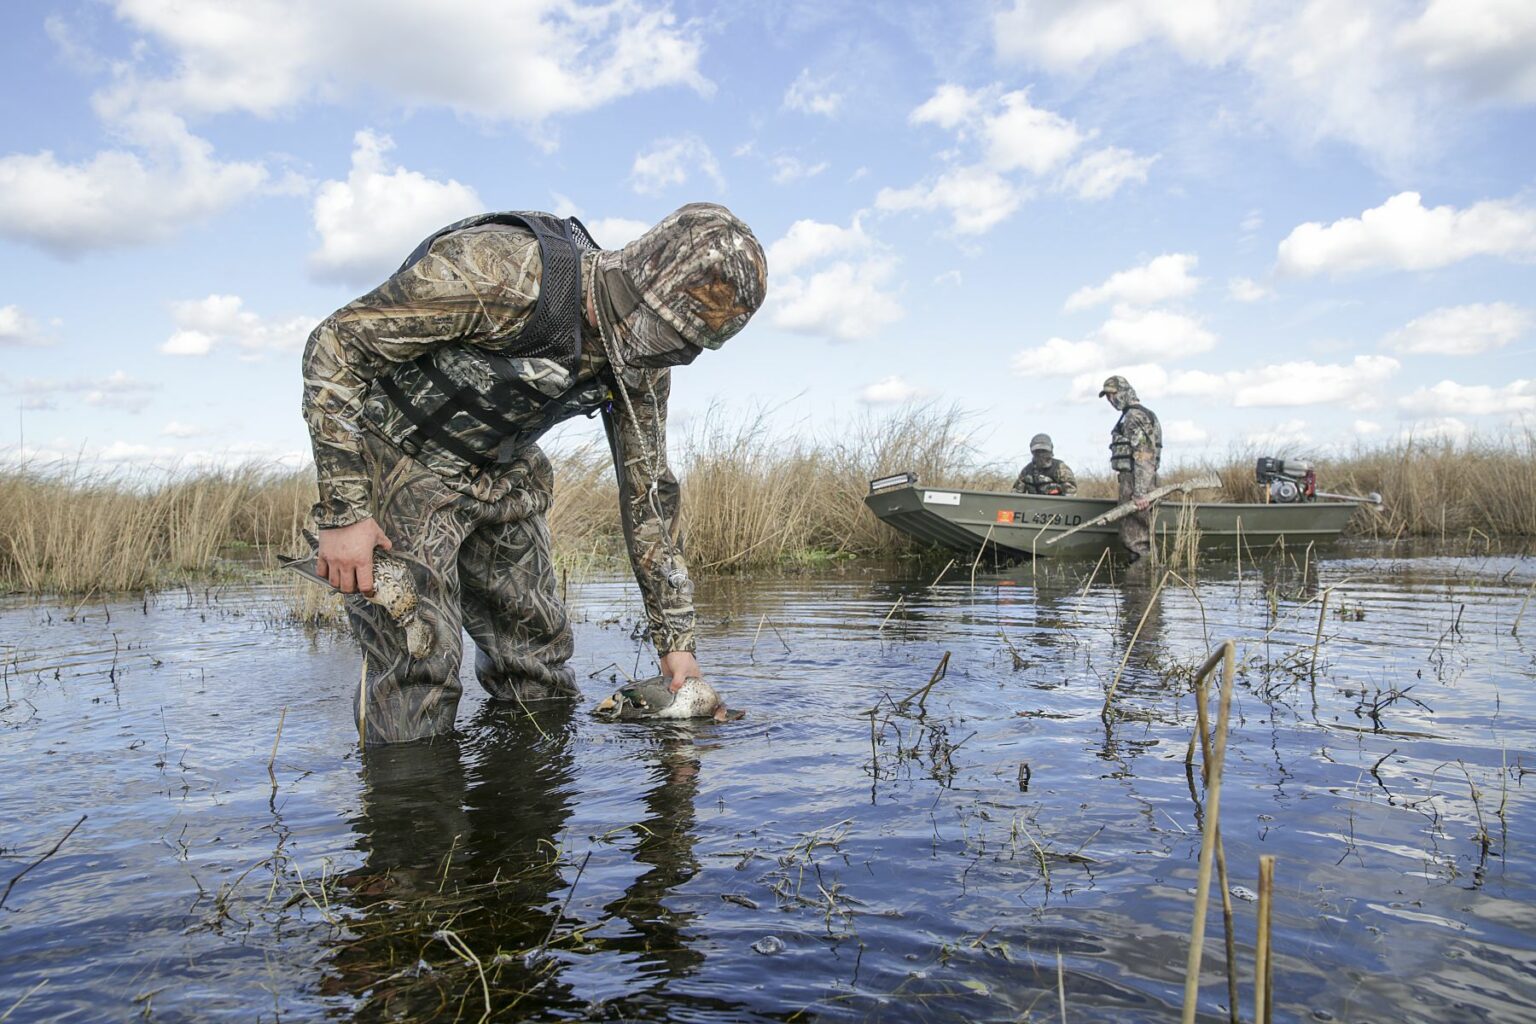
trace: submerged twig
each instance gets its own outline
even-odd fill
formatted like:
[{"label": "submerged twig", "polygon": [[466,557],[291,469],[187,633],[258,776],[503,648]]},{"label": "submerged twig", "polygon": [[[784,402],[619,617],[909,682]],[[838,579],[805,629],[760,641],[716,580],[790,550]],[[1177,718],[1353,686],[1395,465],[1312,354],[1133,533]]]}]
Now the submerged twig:
[{"label": "submerged twig", "polygon": [[278,784],[275,775],[275,759],[286,716],[286,705],[281,710],[280,718],[268,766],[269,777],[271,784],[271,793],[274,798],[278,788]]},{"label": "submerged twig", "polygon": [[79,826],[87,819],[88,815],[83,814],[47,852],[12,877],[7,884],[4,892],[0,894],[0,907],[4,906],[6,900],[17,882],[24,876],[56,853]]},{"label": "submerged twig", "polygon": [[926,700],[933,686],[947,674],[947,668],[951,656],[951,652],[946,651],[934,671],[928,683],[897,703],[898,708],[903,708],[917,698],[919,714],[925,712]]}]

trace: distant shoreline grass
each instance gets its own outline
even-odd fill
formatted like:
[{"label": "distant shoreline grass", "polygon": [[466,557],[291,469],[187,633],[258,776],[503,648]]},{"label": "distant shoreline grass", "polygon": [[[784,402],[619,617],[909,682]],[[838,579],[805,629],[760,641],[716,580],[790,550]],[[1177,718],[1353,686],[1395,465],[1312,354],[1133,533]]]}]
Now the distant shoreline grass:
[{"label": "distant shoreline grass", "polygon": [[[929,405],[856,422],[832,439],[771,437],[762,417],[744,419],[714,411],[680,442],[673,464],[683,482],[688,560],[699,574],[811,564],[848,556],[892,556],[915,551],[912,541],[876,520],[863,504],[869,478],[909,470],[923,482],[961,488],[1008,490],[1019,467],[979,463],[963,411]],[[275,553],[301,550],[299,534],[314,498],[313,471],[251,466],[154,474],[73,466],[0,467],[0,589],[9,592],[105,593],[153,589],[209,575],[222,551],[241,546],[254,550],[261,564],[275,566]],[[1354,518],[1352,535],[1389,540],[1409,538],[1512,540],[1536,536],[1536,432],[1496,440],[1396,442],[1318,461],[1319,486],[1328,491],[1383,494],[1387,511]],[[578,570],[622,558],[616,487],[606,446],[594,445],[556,453],[556,495],[549,519],[561,567]],[[1212,469],[1224,480],[1223,501],[1258,500],[1252,474],[1255,452],[1235,451],[1218,464],[1185,465],[1163,473],[1165,480]],[[1083,494],[1112,496],[1114,479],[1106,472],[1079,474]]]}]

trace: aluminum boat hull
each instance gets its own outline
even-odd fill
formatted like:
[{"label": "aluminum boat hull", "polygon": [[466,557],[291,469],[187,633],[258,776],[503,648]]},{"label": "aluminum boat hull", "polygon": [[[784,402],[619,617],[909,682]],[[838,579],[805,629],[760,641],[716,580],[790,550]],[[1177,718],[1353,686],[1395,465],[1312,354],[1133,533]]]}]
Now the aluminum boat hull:
[{"label": "aluminum boat hull", "polygon": [[[961,552],[974,552],[985,546],[1013,556],[1056,557],[1097,557],[1106,549],[1118,549],[1119,523],[1088,527],[1049,545],[1045,541],[1110,510],[1117,502],[1108,499],[1036,495],[906,485],[875,491],[864,500],[878,518],[919,541]],[[1302,547],[1336,541],[1357,508],[1355,502],[1319,501],[1290,504],[1189,502],[1196,526],[1200,550],[1235,550],[1240,546],[1256,554],[1277,544]],[[1185,503],[1164,501],[1160,506],[1154,530],[1159,546],[1171,545]]]}]

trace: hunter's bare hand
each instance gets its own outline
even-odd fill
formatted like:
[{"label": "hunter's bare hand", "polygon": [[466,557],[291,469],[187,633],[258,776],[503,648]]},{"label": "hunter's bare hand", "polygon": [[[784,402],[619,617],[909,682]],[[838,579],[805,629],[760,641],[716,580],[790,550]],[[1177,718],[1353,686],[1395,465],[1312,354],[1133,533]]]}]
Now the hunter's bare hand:
[{"label": "hunter's bare hand", "polygon": [[1137,512],[1145,512],[1151,505],[1150,500],[1144,497],[1137,497],[1133,499]]},{"label": "hunter's bare hand", "polygon": [[669,690],[675,693],[683,687],[688,676],[702,679],[702,672],[694,654],[686,651],[676,651],[660,657],[661,672],[669,678]]},{"label": "hunter's bare hand", "polygon": [[393,545],[372,517],[344,527],[320,530],[316,566],[316,573],[325,578],[342,593],[356,593],[371,594],[373,590],[373,553],[376,547],[389,551]]}]

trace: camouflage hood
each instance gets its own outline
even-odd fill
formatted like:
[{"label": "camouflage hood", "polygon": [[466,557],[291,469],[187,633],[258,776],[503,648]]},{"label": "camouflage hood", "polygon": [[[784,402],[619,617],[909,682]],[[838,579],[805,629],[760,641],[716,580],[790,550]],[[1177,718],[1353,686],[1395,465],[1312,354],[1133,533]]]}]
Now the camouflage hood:
[{"label": "camouflage hood", "polygon": [[689,362],[701,348],[718,348],[741,329],[762,304],[766,290],[766,260],[762,247],[749,228],[723,206],[697,202],[681,207],[621,250],[596,255],[592,295],[600,324],[624,364],[655,367]]},{"label": "camouflage hood", "polygon": [[1125,377],[1119,375],[1115,375],[1106,379],[1099,393],[1100,397],[1108,397],[1112,407],[1119,411],[1123,411],[1133,405],[1138,403],[1139,399],[1135,390]]}]

